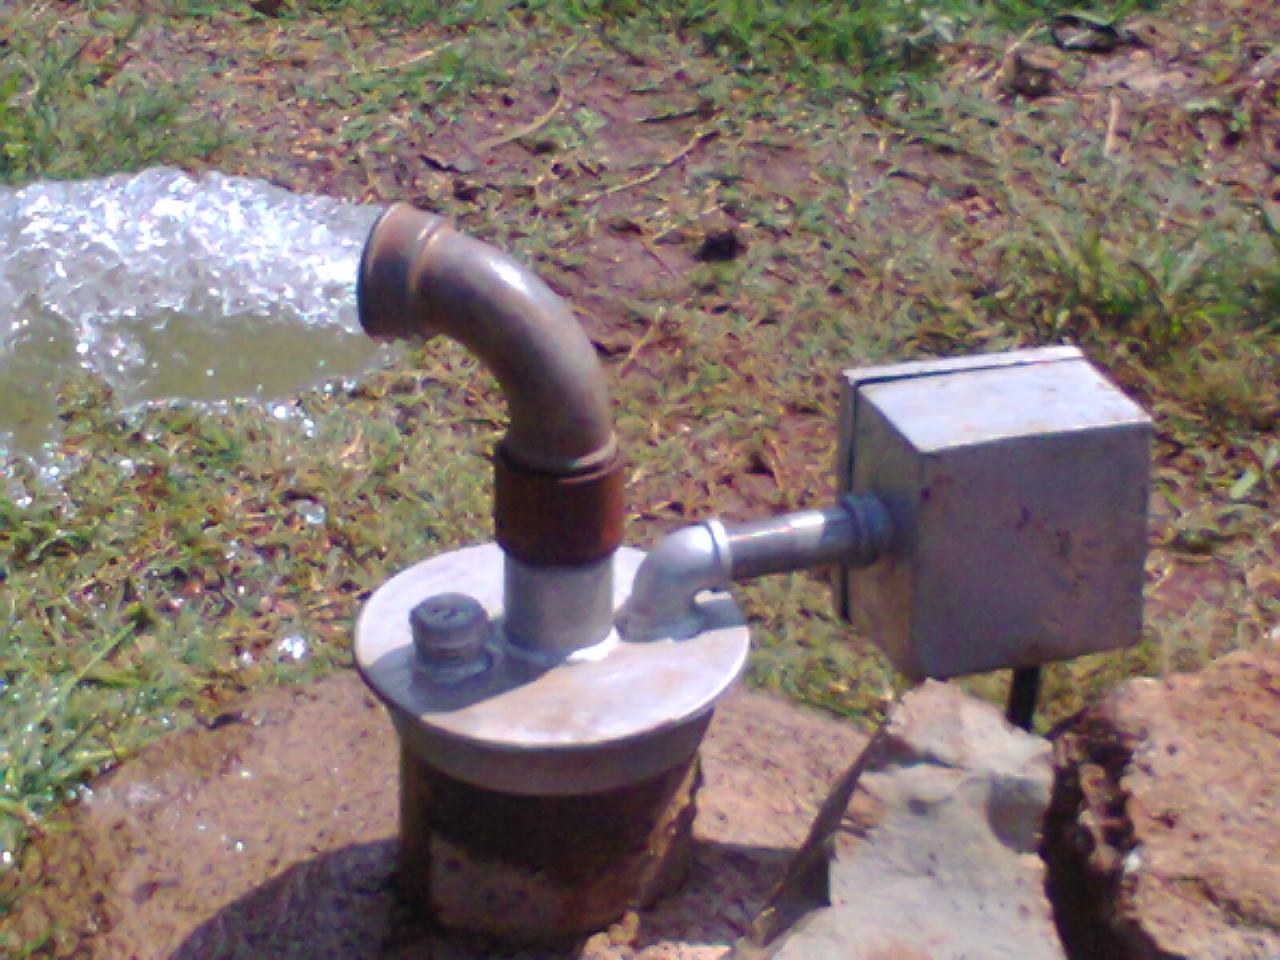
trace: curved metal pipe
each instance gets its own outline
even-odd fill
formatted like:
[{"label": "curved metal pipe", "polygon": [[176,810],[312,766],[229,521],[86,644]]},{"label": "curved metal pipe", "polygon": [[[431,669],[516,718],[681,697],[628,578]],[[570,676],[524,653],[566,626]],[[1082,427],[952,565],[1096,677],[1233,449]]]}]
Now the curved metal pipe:
[{"label": "curved metal pipe", "polygon": [[650,551],[637,572],[631,593],[617,617],[617,627],[624,638],[634,641],[686,638],[700,631],[702,618],[697,599],[698,593],[769,574],[836,564],[867,566],[885,554],[892,543],[892,523],[882,503],[874,494],[846,495],[836,506],[727,525],[713,519],[673,532]]},{"label": "curved metal pipe", "polygon": [[359,320],[369,335],[380,338],[427,338],[441,333],[464,344],[494,372],[507,398],[510,420],[502,451],[520,467],[560,476],[585,472],[606,463],[617,453],[607,385],[594,349],[565,302],[528,269],[490,245],[455,231],[443,218],[401,203],[391,206],[373,226],[362,257],[358,285]]},{"label": "curved metal pipe", "polygon": [[505,554],[504,633],[517,645],[556,656],[602,641],[612,629],[612,560],[623,534],[623,467],[613,429],[606,381],[594,349],[567,305],[528,269],[491,246],[455,231],[443,218],[397,203],[382,215],[371,230],[360,265],[357,295],[360,323],[371,336],[383,338],[427,338],[441,333],[463,344],[494,372],[507,400],[510,427],[495,456],[495,535]]}]

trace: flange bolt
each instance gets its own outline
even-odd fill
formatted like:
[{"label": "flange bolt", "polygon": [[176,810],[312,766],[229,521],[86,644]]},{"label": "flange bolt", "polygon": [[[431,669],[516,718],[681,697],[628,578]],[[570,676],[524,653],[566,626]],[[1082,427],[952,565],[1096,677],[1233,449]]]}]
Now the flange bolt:
[{"label": "flange bolt", "polygon": [[409,616],[413,643],[421,666],[434,682],[453,683],[486,671],[493,661],[489,643],[492,636],[492,625],[486,610],[473,597],[459,593],[446,593],[430,596],[411,609]]}]

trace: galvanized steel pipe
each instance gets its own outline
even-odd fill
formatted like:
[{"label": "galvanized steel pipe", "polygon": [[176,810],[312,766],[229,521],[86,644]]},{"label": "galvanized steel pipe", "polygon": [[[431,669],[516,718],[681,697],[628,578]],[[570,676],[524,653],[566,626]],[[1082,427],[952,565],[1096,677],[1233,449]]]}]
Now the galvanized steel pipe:
[{"label": "galvanized steel pipe", "polygon": [[889,548],[893,533],[889,515],[878,498],[869,494],[848,495],[832,507],[731,524],[712,519],[674,532],[652,549],[636,574],[632,592],[616,619],[619,632],[629,640],[678,639],[696,634],[703,626],[697,595],[708,590],[724,589],[734,582],[771,574],[839,563],[854,567],[870,565]]},{"label": "galvanized steel pipe", "polygon": [[874,561],[889,544],[891,528],[887,512],[875,496],[847,496],[834,506],[797,512],[727,525],[727,544],[732,580],[746,580],[770,574],[824,566],[839,563],[856,567],[865,566]]},{"label": "galvanized steel pipe", "polygon": [[428,338],[443,333],[467,347],[494,372],[506,398],[511,422],[495,456],[495,533],[507,557],[505,629],[512,642],[556,657],[604,639],[612,629],[612,558],[622,539],[624,477],[611,420],[609,393],[594,349],[566,303],[529,270],[492,246],[455,231],[443,218],[398,203],[387,210],[372,228],[361,262],[358,287],[359,318],[366,332],[378,338]]}]

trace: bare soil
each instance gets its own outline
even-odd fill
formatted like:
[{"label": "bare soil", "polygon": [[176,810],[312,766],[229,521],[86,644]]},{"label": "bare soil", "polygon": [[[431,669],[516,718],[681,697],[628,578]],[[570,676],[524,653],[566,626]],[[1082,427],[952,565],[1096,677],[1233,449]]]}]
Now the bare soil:
[{"label": "bare soil", "polygon": [[33,937],[53,923],[58,934],[41,955],[62,957],[206,960],[237,956],[382,958],[431,956],[443,960],[566,960],[711,960],[724,954],[762,906],[834,780],[861,750],[866,738],[851,727],[759,694],[736,691],[720,705],[703,749],[704,785],[699,795],[692,868],[681,891],[642,913],[629,914],[604,933],[560,951],[526,952],[468,937],[443,936],[429,929],[395,891],[398,743],[387,717],[353,672],[343,672],[304,690],[262,692],[237,705],[209,729],[195,729],[165,738],[93,785],[93,795],[49,828],[24,867],[33,889],[21,900],[15,930]]}]

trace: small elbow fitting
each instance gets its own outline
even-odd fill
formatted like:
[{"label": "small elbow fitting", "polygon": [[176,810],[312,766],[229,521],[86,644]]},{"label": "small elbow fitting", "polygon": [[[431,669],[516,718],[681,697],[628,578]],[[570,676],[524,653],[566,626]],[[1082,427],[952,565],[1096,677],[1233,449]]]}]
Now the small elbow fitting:
[{"label": "small elbow fitting", "polygon": [[619,612],[616,623],[620,635],[626,640],[637,641],[665,639],[684,639],[699,633],[703,626],[703,619],[696,601],[699,594],[707,590],[726,589],[732,580],[726,529],[718,520],[711,520],[680,529],[667,536],[648,554],[637,572],[630,595]]}]

